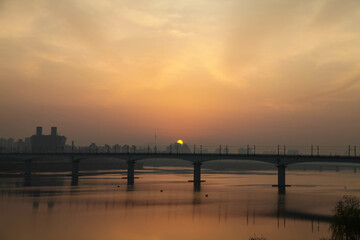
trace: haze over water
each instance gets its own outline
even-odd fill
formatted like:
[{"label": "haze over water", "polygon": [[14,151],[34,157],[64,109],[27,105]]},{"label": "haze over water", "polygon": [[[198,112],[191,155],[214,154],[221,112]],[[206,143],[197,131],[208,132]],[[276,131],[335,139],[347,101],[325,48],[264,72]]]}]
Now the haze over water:
[{"label": "haze over water", "polygon": [[104,172],[94,175],[80,176],[77,186],[71,186],[71,177],[60,175],[58,177],[35,173],[24,188],[24,178],[2,178],[1,185],[0,216],[0,239],[78,239],[205,239],[247,239],[251,236],[263,236],[269,239],[318,239],[329,235],[328,229],[329,225],[328,221],[336,201],[346,194],[360,196],[360,174],[347,170],[338,172],[294,171],[287,171],[287,183],[294,185],[288,189],[285,195],[279,195],[276,188],[270,186],[277,182],[277,171],[266,171],[234,172],[230,174],[205,170],[203,176],[206,182],[202,184],[200,191],[194,191],[193,184],[186,181],[192,178],[192,168],[174,167],[148,167],[137,172],[137,178],[134,186],[127,186],[123,171]]}]

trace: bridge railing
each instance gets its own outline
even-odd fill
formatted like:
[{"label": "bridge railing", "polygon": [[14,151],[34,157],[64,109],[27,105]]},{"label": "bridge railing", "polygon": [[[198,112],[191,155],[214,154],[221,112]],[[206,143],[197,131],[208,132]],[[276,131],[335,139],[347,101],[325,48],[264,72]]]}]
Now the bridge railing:
[{"label": "bridge railing", "polygon": [[306,145],[253,145],[249,144],[243,145],[228,145],[224,144],[214,145],[188,144],[184,145],[176,144],[171,145],[143,146],[116,145],[112,146],[107,145],[101,146],[93,146],[95,145],[87,146],[65,146],[65,148],[52,148],[50,149],[44,148],[33,151],[30,149],[24,149],[20,150],[15,148],[5,149],[0,149],[0,153],[97,153],[101,154],[108,153],[163,153],[179,154],[181,153],[204,154],[219,154],[223,155],[230,154],[239,154],[256,155],[260,154],[267,155],[265,154],[274,155],[308,155],[319,156],[317,155],[326,156],[342,156],[359,157],[360,155],[356,145],[332,146]]}]

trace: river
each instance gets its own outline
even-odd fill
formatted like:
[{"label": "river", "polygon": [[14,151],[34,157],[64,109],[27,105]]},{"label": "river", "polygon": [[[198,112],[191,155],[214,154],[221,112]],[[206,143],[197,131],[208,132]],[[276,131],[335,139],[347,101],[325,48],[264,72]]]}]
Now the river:
[{"label": "river", "polygon": [[68,239],[85,240],[105,239],[109,240],[122,239],[138,240],[143,239],[195,239],[199,240],[226,239],[249,239],[252,235],[268,239],[316,239],[329,236],[329,223],[335,203],[344,195],[354,195],[360,197],[360,173],[347,170],[338,172],[332,171],[287,171],[286,180],[291,186],[286,189],[286,194],[277,194],[277,188],[271,185],[277,183],[277,171],[248,171],[220,172],[208,170],[203,170],[202,179],[207,181],[201,184],[201,189],[194,189],[194,184],[187,181],[193,178],[191,168],[183,167],[147,167],[136,172],[135,186],[127,186],[124,171],[108,171],[86,172],[76,180],[65,174],[38,173],[27,179],[20,176],[2,176],[0,186],[1,195],[0,202],[0,240],[20,239],[33,240],[45,239],[58,240]]}]

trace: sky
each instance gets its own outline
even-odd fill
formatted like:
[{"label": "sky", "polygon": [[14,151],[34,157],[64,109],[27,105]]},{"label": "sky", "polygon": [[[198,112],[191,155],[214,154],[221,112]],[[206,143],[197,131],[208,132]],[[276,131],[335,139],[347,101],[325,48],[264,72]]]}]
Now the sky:
[{"label": "sky", "polygon": [[155,128],[159,144],[168,144],[180,138],[191,144],[227,144],[232,145],[255,144],[286,144],[299,145],[320,144],[335,145],[360,144],[360,0],[178,0],[61,0],[0,0],[0,137],[22,138],[35,134],[35,126],[43,126],[45,135],[49,133],[51,126],[57,126],[59,133],[82,146],[94,142],[101,144],[143,144],[154,143]]}]

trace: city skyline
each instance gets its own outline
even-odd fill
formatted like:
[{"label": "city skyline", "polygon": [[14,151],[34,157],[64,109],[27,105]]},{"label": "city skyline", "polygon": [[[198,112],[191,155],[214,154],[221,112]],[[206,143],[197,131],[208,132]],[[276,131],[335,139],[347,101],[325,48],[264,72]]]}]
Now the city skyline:
[{"label": "city skyline", "polygon": [[210,145],[204,145],[200,143],[192,143],[179,139],[171,142],[160,144],[157,141],[156,131],[154,137],[154,142],[141,144],[128,144],[127,142],[108,144],[109,143],[101,144],[95,141],[90,144],[82,144],[76,143],[72,140],[67,141],[67,137],[58,134],[58,128],[54,126],[51,127],[49,134],[43,131],[43,126],[37,126],[35,134],[17,140],[13,138],[0,138],[0,153],[130,153],[187,153],[200,154],[205,153],[226,154],[240,154],[253,155],[258,154],[299,156],[303,155],[316,156],[322,155],[327,156],[341,156],[358,157],[358,146],[355,144],[333,146],[325,145],[282,145],[278,144],[266,145],[251,144],[243,145],[230,145],[226,144]]},{"label": "city skyline", "polygon": [[[190,144],[191,145],[209,147],[217,147],[221,146],[225,148],[225,147],[229,146],[234,147],[239,147],[240,150],[247,146],[251,148],[259,145],[264,148],[279,147],[282,149],[287,146],[287,147],[291,147],[308,148],[312,147],[314,148],[320,146],[318,142],[312,141],[307,143],[299,144],[295,144],[271,141],[264,144],[261,143],[265,141],[255,142],[246,142],[246,139],[239,144],[230,144],[218,142],[205,141],[205,145],[200,142],[192,142],[187,139],[183,138],[166,139],[159,142],[159,135],[154,131],[153,139],[146,142],[126,142],[126,140],[115,142],[100,142],[94,138],[91,137],[92,141],[77,142],[72,139],[68,138],[66,142],[66,146],[71,146],[73,141],[76,147],[84,147],[89,146],[95,144],[98,146],[117,146],[115,145],[137,146],[144,147],[149,146],[153,147],[158,146],[167,147],[173,144],[178,144],[182,145],[179,141],[183,142],[184,145]],[[0,136],[0,139],[6,141],[10,141],[14,143],[29,141],[31,137],[38,134],[34,129],[30,135],[20,134],[20,137],[8,136]],[[336,145],[332,144],[322,144],[321,146],[328,148],[346,148],[350,147],[352,152],[359,145],[355,142],[353,143],[344,143]],[[53,128],[58,128],[51,125],[51,130],[49,126],[49,131],[44,130],[40,135],[46,136],[50,136],[54,133],[51,132]],[[42,126],[37,126],[36,129],[41,128],[42,132]],[[62,131],[60,131],[60,134],[65,135]],[[271,150],[277,152],[275,148]],[[295,149],[286,149],[289,150],[297,150]]]}]

